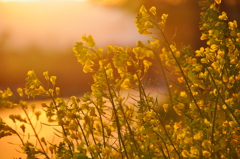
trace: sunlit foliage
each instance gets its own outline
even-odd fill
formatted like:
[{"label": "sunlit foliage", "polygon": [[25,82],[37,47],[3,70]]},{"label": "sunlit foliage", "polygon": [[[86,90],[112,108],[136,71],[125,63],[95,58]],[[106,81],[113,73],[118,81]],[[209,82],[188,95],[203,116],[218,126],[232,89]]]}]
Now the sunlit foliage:
[{"label": "sunlit foliage", "polygon": [[[228,21],[227,13],[220,11],[221,0],[202,0],[198,3],[202,7],[200,28],[202,32],[200,39],[206,41],[206,45],[194,51],[188,46],[178,49],[174,42],[168,41],[164,34],[164,29],[166,25],[168,14],[158,15],[155,7],[148,9],[142,6],[137,16],[136,25],[140,34],[151,35],[151,39],[146,43],[138,42],[134,48],[126,47],[110,46],[105,50],[96,47],[93,37],[89,35],[83,35],[81,41],[76,43],[73,49],[78,61],[82,66],[85,73],[91,73],[93,78],[91,86],[91,92],[85,93],[82,99],[72,95],[67,102],[59,97],[60,88],[56,86],[56,76],[49,76],[47,72],[42,73],[46,81],[40,81],[33,70],[28,72],[26,82],[26,87],[17,90],[19,96],[23,99],[19,101],[13,100],[13,94],[10,89],[0,91],[1,107],[9,108],[21,107],[27,117],[16,115],[10,116],[14,123],[18,121],[23,123],[20,127],[23,132],[17,132],[0,119],[0,137],[17,134],[22,142],[22,150],[31,158],[37,158],[40,154],[47,158],[73,158],[77,159],[90,158],[119,158],[136,159],[141,158],[145,159],[170,158],[240,158],[240,86],[240,32],[236,21]],[[42,103],[42,112],[37,111],[32,107],[33,114],[39,119],[40,114],[45,113],[48,119],[49,125],[58,125],[54,134],[62,139],[60,143],[51,143],[38,135],[27,111],[28,105],[24,98],[33,98],[37,96],[49,96],[52,100],[51,104]],[[168,89],[167,102],[160,105],[156,96],[147,92],[145,83],[149,80],[147,74],[154,61],[161,71]],[[25,124],[31,125],[38,144],[31,143],[23,140],[22,134],[26,131]],[[167,74],[169,70],[175,75],[175,79],[168,78]],[[173,109],[178,118],[172,117],[170,112]],[[157,31],[162,34],[162,38],[155,36]],[[130,91],[128,96],[123,95],[124,91]]]}]

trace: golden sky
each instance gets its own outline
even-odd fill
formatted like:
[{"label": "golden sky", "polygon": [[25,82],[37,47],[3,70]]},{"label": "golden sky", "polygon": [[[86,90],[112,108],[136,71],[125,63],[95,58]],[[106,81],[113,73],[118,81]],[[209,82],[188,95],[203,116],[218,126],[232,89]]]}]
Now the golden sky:
[{"label": "golden sky", "polygon": [[126,0],[116,0],[114,4],[113,1],[101,0],[101,2],[108,5],[100,5],[99,0],[73,0],[69,1],[55,0],[29,0],[25,2],[27,0],[14,0],[16,1],[6,3],[0,1],[0,35],[6,32],[9,36],[9,38],[6,45],[10,47],[17,47],[22,48],[32,44],[42,47],[49,48],[49,47],[58,48],[72,45],[77,41],[78,41],[83,34],[91,34],[95,39],[98,46],[105,46],[108,44],[125,46],[135,44],[135,41],[143,39],[144,37],[139,35],[135,26],[134,20],[136,15],[125,11],[118,7],[112,7],[110,6],[122,3]]}]

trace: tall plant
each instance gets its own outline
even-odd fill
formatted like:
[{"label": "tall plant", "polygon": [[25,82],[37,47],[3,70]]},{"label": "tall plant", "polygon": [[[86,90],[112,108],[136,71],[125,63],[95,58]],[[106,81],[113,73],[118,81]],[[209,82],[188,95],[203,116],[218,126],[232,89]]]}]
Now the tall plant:
[{"label": "tall plant", "polygon": [[[0,133],[1,137],[15,134],[19,137],[22,143],[21,147],[29,158],[38,158],[39,154],[47,158],[73,158],[77,159],[90,158],[125,158],[129,159],[136,158],[147,158],[151,159],[166,158],[240,158],[240,132],[239,128],[240,122],[240,86],[240,32],[235,21],[228,21],[227,13],[220,11],[221,0],[201,0],[198,4],[202,7],[200,29],[202,33],[201,40],[206,41],[206,45],[195,51],[189,46],[183,47],[179,50],[175,44],[167,39],[164,32],[168,15],[163,13],[159,22],[156,8],[152,7],[148,10],[142,5],[137,16],[136,25],[140,34],[151,35],[151,39],[146,43],[140,42],[133,48],[127,47],[109,46],[105,51],[101,48],[97,48],[92,37],[84,35],[81,41],[76,43],[73,49],[78,61],[83,67],[83,72],[92,74],[93,80],[90,91],[81,98],[72,95],[67,102],[59,97],[60,88],[56,86],[56,76],[48,76],[48,72],[43,72],[46,82],[41,82],[33,71],[29,71],[25,88],[18,88],[18,94],[22,99],[18,101],[13,101],[13,94],[10,89],[0,92],[1,106],[7,108],[21,107],[25,114],[25,118],[18,115],[10,115],[13,122],[19,121],[24,124],[19,127],[25,132],[25,125],[29,124],[34,132],[38,145],[23,140],[22,132],[18,132],[9,126],[2,120],[0,120]],[[55,135],[60,138],[60,143],[50,143],[38,134],[27,111],[28,105],[24,98],[32,98],[36,96],[48,96],[53,100],[49,103],[42,103],[42,112],[32,109],[37,119],[43,111],[49,119],[47,125],[59,125],[55,129]],[[158,66],[164,77],[168,92],[166,96],[169,100],[160,106],[156,94],[147,93],[147,84],[150,80],[147,75],[153,63]],[[170,110],[174,111],[179,117],[174,119],[171,115]],[[169,77],[169,70],[175,75],[176,80]],[[154,35],[152,31],[161,33],[160,38]]]}]

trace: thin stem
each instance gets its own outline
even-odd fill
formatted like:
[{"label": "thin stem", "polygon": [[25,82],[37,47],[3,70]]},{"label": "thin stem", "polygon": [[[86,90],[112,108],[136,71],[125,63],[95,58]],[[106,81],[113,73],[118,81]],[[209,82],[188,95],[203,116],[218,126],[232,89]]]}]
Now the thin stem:
[{"label": "thin stem", "polygon": [[99,115],[100,121],[102,128],[102,134],[104,147],[106,147],[106,143],[105,134],[104,126],[102,116],[98,107],[92,100],[91,101],[97,110]]},{"label": "thin stem", "polygon": [[13,131],[14,135],[15,133],[21,141],[21,142],[23,145],[24,147],[25,145],[25,144],[22,138],[17,131],[16,131],[12,129],[10,130]]},{"label": "thin stem", "polygon": [[108,80],[107,75],[105,68],[104,67],[104,72],[106,80],[107,86],[109,88],[107,88],[110,95],[110,98],[109,99],[113,109],[116,121],[117,129],[119,138],[121,142],[124,149],[125,154],[127,158],[128,159],[129,159],[128,154],[126,150],[125,144],[122,137],[121,131],[121,127],[118,116],[115,104],[113,98],[114,98],[111,90],[110,85]]},{"label": "thin stem", "polygon": [[[213,121],[212,127],[211,142],[211,143],[214,147],[214,139],[215,125],[216,121],[217,107],[219,96],[219,94],[217,94],[215,106],[213,119],[212,123]],[[213,154],[211,155],[213,159],[214,159],[214,154],[213,149],[211,153]]]},{"label": "thin stem", "polygon": [[212,81],[213,81],[213,83],[217,91],[217,94],[218,92],[220,99],[221,97],[222,102],[224,103],[228,110],[231,114],[235,120],[238,124],[239,126],[240,124],[240,123],[237,118],[231,110],[229,106],[225,101],[216,83],[212,75],[212,74],[208,68],[206,66],[206,69],[208,72]]},{"label": "thin stem", "polygon": [[186,75],[185,75],[183,70],[178,60],[170,46],[170,44],[163,31],[159,26],[159,25],[152,21],[151,21],[160,31],[164,39],[164,40],[166,43],[173,57],[177,64],[178,68],[179,68],[182,75],[186,83],[187,87],[194,102],[199,112],[201,117],[204,119],[204,117],[200,108],[199,105],[198,105],[196,100],[195,97],[194,97],[188,81]]},{"label": "thin stem", "polygon": [[169,95],[172,108],[173,108],[173,102],[172,93],[171,93],[168,81],[164,68],[161,60],[159,56],[154,52],[154,54],[157,58],[158,61],[160,65],[161,71],[162,71],[165,83],[166,84]]},{"label": "thin stem", "polygon": [[[117,129],[119,138],[120,139],[119,142],[120,150],[121,148],[121,144],[123,147],[124,151],[127,158],[128,159],[129,159],[126,149],[122,136],[121,131],[121,127],[117,113],[116,107],[113,99],[114,97],[111,90],[109,82],[106,71],[106,69],[107,68],[103,67],[104,71],[103,71],[106,81],[107,85],[107,89],[109,93],[110,96],[109,99],[112,106],[113,110],[116,120]],[[95,53],[99,58],[99,59],[103,59],[102,58],[95,50],[88,48],[89,49]],[[122,157],[123,159],[123,156]]]},{"label": "thin stem", "polygon": [[[157,113],[156,110],[151,108],[151,107],[148,106],[150,110],[153,110],[157,116],[160,122],[163,127],[165,133],[170,142],[173,147],[179,158],[181,158],[180,154],[177,150],[172,140],[168,134],[168,132],[167,131],[164,123],[159,115],[158,111]],[[147,96],[142,85],[142,83],[139,83],[140,88],[141,88],[140,92],[142,92],[144,96],[145,100],[146,98],[147,105],[150,105],[148,103]],[[137,77],[140,82],[140,79],[138,75],[137,76]],[[142,90],[144,91],[141,91]]]},{"label": "thin stem", "polygon": [[134,137],[134,134],[131,128],[127,118],[126,119],[126,114],[124,112],[123,107],[121,102],[119,103],[120,109],[122,112],[124,118],[127,125],[128,130],[130,134],[131,139],[132,139],[136,150],[141,152],[139,153],[141,154],[138,153],[137,155],[140,157],[143,153],[140,148],[141,147],[138,147],[137,143]]},{"label": "thin stem", "polygon": [[[54,105],[57,112],[59,112],[59,111],[57,107],[57,105],[55,99],[52,94],[48,89],[46,89],[50,96]],[[70,144],[68,142],[68,147],[70,151],[72,158],[73,156],[73,152]],[[65,129],[63,125],[61,125],[61,127],[63,131],[65,137],[67,137],[67,134]]]},{"label": "thin stem", "polygon": [[[77,122],[79,126],[83,136],[86,144],[87,146],[88,147],[89,147],[89,143],[83,129],[81,124],[79,120],[78,119],[75,114],[73,114],[75,119],[76,119]],[[90,152],[92,159],[94,157],[92,153]]]},{"label": "thin stem", "polygon": [[[93,127],[93,123],[90,127],[90,128],[91,135],[95,145],[97,145],[97,143],[93,132],[93,128],[92,130],[91,127]],[[100,153],[97,152],[97,154],[100,158],[101,159],[102,158]],[[91,123],[90,122],[90,124],[91,124]]]},{"label": "thin stem", "polygon": [[45,150],[43,147],[42,142],[41,142],[37,133],[34,127],[28,114],[24,107],[22,107],[22,109],[24,112],[31,127],[37,140],[40,145],[41,149],[42,149],[43,153],[47,159],[50,159]]},{"label": "thin stem", "polygon": [[[168,148],[165,141],[164,140],[161,135],[157,133],[157,132],[153,130],[154,133],[161,139],[163,143],[166,148],[168,156],[170,156]],[[167,158],[165,153],[161,145],[160,148],[162,152],[165,159]]]}]

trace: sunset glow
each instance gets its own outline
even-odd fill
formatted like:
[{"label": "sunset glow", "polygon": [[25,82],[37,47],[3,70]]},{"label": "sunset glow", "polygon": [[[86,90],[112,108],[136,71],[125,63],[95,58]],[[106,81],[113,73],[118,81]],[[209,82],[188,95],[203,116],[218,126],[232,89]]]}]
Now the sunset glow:
[{"label": "sunset glow", "polygon": [[35,1],[41,1],[39,0],[0,0],[1,3],[1,1],[4,2],[22,2]]},{"label": "sunset glow", "polygon": [[[42,1],[53,1],[58,2],[55,0],[0,0],[0,2],[34,2],[37,1],[35,2],[39,1],[37,2]],[[88,0],[57,0],[60,1],[74,1],[83,2]]]},{"label": "sunset glow", "polygon": [[[123,11],[119,8],[113,8],[98,4],[99,1],[89,0],[72,0],[68,1],[64,0],[34,0],[30,1],[24,0],[21,1],[8,3],[2,2],[0,9],[3,14],[0,14],[1,24],[0,29],[0,33],[8,32],[10,36],[8,40],[9,44],[13,47],[23,48],[29,45],[34,44],[42,48],[55,48],[62,49],[63,47],[67,47],[71,48],[75,42],[79,40],[82,35],[87,34],[93,35],[99,47],[105,46],[110,43],[124,46],[130,43],[135,43],[135,39],[141,39],[138,33],[134,23],[135,16]],[[130,33],[132,36],[128,37]],[[126,39],[124,40],[118,40],[120,39]]]}]

